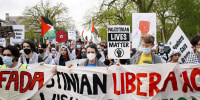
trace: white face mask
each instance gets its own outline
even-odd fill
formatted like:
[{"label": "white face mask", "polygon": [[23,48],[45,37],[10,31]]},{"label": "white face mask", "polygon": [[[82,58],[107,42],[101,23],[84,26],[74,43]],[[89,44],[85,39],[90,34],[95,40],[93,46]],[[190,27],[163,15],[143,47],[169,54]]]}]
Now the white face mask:
[{"label": "white face mask", "polygon": [[195,49],[200,53],[200,48]]},{"label": "white face mask", "polygon": [[90,60],[94,60],[96,56],[94,53],[89,53],[88,55],[87,53],[87,58]]}]

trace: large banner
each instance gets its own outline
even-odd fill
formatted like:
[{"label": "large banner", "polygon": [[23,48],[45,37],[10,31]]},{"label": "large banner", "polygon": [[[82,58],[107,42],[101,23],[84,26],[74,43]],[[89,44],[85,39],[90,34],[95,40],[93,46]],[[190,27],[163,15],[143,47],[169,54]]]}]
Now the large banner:
[{"label": "large banner", "polygon": [[191,65],[169,64],[153,64],[149,65],[130,65],[122,66],[100,67],[76,67],[74,68],[58,67],[58,74],[51,78],[52,75],[50,70],[52,65],[45,65],[41,66],[35,65],[29,65],[34,69],[28,70],[21,70],[17,71],[5,70],[0,70],[0,99],[5,100],[15,99],[22,100],[30,98],[32,100],[63,100],[67,99],[72,100],[129,100],[200,100],[200,65]]},{"label": "large banner", "polygon": [[[155,38],[155,45],[157,40],[156,39],[156,13],[133,13],[132,16],[132,42],[133,40],[132,44],[132,48],[139,48],[140,50],[141,46],[141,36],[146,35],[144,34],[149,34],[154,36]],[[154,47],[155,49],[155,46]]]},{"label": "large banner", "polygon": [[180,51],[181,55],[179,59],[179,62],[184,63],[185,63],[187,57],[192,51],[193,53],[193,49],[190,47],[192,46],[190,42],[184,33],[178,25],[177,27],[173,33],[168,41],[168,43],[167,43],[170,47],[172,49],[171,52],[173,49],[178,50]]}]

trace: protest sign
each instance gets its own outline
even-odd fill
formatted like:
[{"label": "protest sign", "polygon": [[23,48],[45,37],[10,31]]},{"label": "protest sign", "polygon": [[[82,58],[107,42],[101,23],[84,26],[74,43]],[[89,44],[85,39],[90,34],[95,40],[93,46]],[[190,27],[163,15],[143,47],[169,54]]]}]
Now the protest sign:
[{"label": "protest sign", "polygon": [[[154,42],[156,45],[156,40],[157,42],[156,37],[156,14],[154,13],[132,13],[132,42],[133,40],[132,45],[133,48],[139,48],[140,50],[141,46],[141,36],[146,35],[144,34],[149,34],[154,36],[155,38]],[[155,48],[155,47],[156,46],[152,47]]]},{"label": "protest sign", "polygon": [[5,38],[0,38],[0,46],[6,47],[6,42]]},{"label": "protest sign", "polygon": [[23,25],[13,25],[12,24],[15,35],[15,37],[10,37],[10,44],[12,45],[17,44],[21,44],[25,38],[25,26]]},{"label": "protest sign", "polygon": [[192,46],[190,42],[184,33],[178,25],[177,27],[173,33],[168,41],[168,43],[167,43],[170,47],[172,49],[171,51],[174,49],[178,50],[179,52],[180,50],[181,55],[179,59],[179,62],[184,63],[185,63],[185,61],[188,55],[192,52],[193,52],[192,48],[190,47]]},{"label": "protest sign", "polygon": [[108,31],[107,29],[108,37],[108,58],[119,59],[129,59],[130,57],[130,26],[118,25],[114,26],[108,26]]},{"label": "protest sign", "polygon": [[77,67],[67,68],[62,66],[58,66],[58,73],[52,79],[50,71],[52,65],[39,66],[35,64],[29,66],[35,69],[27,70],[11,71],[11,69],[4,70],[0,69],[0,99],[4,100],[11,99],[19,99],[44,100],[61,100],[65,99],[76,100],[122,100],[120,99],[129,100],[199,100],[200,90],[200,65],[184,64],[180,64],[173,63],[169,64],[162,64],[140,65],[136,65],[112,66],[107,68],[105,67]]},{"label": "protest sign", "polygon": [[72,40],[76,41],[76,31],[71,29],[68,29],[68,40]]}]

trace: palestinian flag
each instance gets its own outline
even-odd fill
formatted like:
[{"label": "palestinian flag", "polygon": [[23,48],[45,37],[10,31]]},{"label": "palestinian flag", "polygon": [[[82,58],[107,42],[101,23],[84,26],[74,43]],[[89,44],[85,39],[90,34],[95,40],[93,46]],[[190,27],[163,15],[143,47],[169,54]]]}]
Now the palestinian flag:
[{"label": "palestinian flag", "polygon": [[95,28],[92,20],[92,28],[91,32],[93,36],[93,41],[94,43],[98,43],[99,41],[98,42],[99,38],[98,40],[99,37],[98,32]]},{"label": "palestinian flag", "polygon": [[50,21],[50,20],[41,16],[41,25],[42,37],[51,37],[52,39],[56,39],[56,35],[54,30],[53,25]]},{"label": "palestinian flag", "polygon": [[85,42],[84,41],[84,36],[83,38],[84,29],[81,34],[81,41]]}]

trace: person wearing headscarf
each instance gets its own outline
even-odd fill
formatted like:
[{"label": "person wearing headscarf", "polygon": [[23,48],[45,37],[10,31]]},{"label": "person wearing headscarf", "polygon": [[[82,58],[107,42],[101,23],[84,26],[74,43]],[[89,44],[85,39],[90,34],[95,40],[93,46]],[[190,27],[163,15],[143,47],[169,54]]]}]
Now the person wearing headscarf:
[{"label": "person wearing headscarf", "polygon": [[53,60],[52,64],[55,65],[65,66],[65,62],[68,61],[72,60],[71,54],[68,47],[66,46],[61,46],[61,48],[58,54],[54,60]]},{"label": "person wearing headscarf", "polygon": [[169,55],[169,59],[168,63],[177,63],[181,54],[178,50],[172,50],[170,54]]}]

